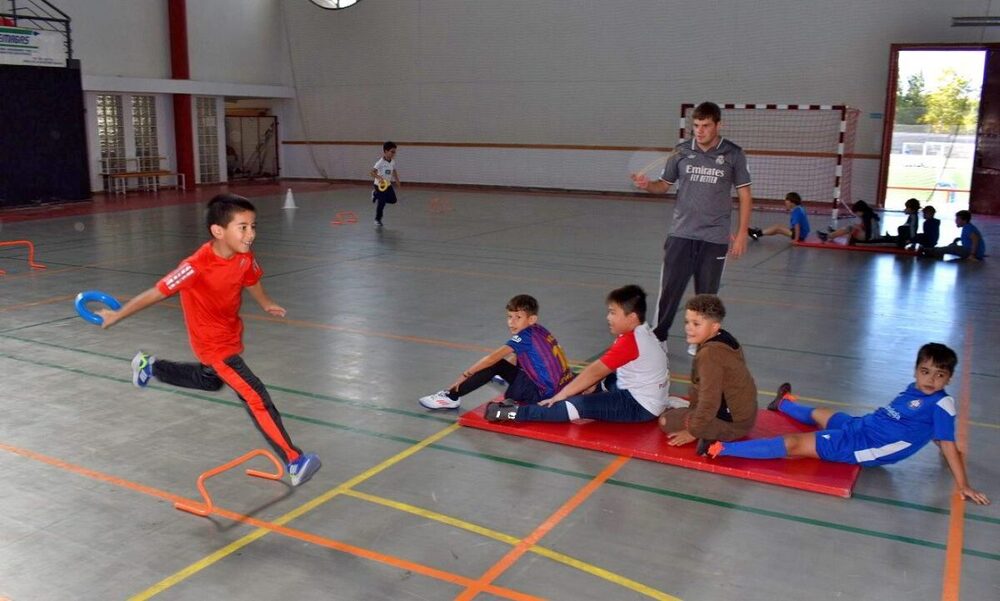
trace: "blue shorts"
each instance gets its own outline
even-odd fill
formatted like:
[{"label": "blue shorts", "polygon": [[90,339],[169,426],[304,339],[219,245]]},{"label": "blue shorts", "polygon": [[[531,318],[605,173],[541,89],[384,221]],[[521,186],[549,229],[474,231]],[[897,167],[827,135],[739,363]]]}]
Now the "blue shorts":
[{"label": "blue shorts", "polygon": [[913,444],[907,441],[897,441],[886,444],[875,443],[869,440],[862,428],[862,418],[854,417],[838,412],[829,419],[826,429],[815,432],[815,441],[816,451],[819,458],[827,461],[868,466],[891,464],[906,458],[918,450]]}]

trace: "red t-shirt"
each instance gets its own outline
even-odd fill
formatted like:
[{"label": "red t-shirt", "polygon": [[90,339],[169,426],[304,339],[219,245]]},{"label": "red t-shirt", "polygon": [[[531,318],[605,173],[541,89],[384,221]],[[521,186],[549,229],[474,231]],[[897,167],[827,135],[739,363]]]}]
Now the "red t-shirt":
[{"label": "red t-shirt", "polygon": [[242,298],[242,288],[256,284],[261,279],[262,272],[252,253],[238,253],[225,260],[213,251],[211,242],[207,242],[157,283],[156,288],[166,297],[181,292],[181,301],[192,350],[200,362],[210,365],[243,351],[242,336],[243,324],[239,314]]}]

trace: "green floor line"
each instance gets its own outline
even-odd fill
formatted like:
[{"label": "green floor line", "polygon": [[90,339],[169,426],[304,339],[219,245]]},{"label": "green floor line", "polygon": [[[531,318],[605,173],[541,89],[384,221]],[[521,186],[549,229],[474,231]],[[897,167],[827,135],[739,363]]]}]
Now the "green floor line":
[{"label": "green floor line", "polygon": [[[950,511],[946,509],[890,499],[854,493],[851,498],[863,501],[916,510],[944,515],[950,515]],[[973,514],[966,512],[965,517],[971,520],[995,524],[1000,524],[1000,518]]]},{"label": "green floor line", "polygon": [[64,317],[36,323],[0,331],[0,334],[5,334],[11,332],[18,331],[35,327],[59,322],[67,321],[79,317],[76,315],[68,317]]},{"label": "green floor line", "polygon": [[[849,527],[802,517],[739,505],[675,491],[609,479],[608,483],[705,504],[725,507],[742,511],[842,530],[855,531]],[[538,470],[581,479],[591,480],[594,475],[548,467],[534,463],[461,449],[440,444],[432,444],[429,448],[490,460],[495,462]],[[406,444],[416,444],[419,440],[356,428],[324,420],[282,411],[283,418]],[[97,374],[56,364],[21,358],[0,352],[0,358],[7,358],[16,361],[125,384],[132,386],[132,380]],[[178,396],[208,401],[220,405],[243,408],[243,404],[238,401],[228,400],[174,387],[154,385],[153,389]],[[864,495],[855,495],[861,500],[886,504],[935,514],[948,515],[950,511],[934,507]],[[859,534],[891,539],[897,535],[861,529],[856,529]],[[968,554],[1000,561],[1000,555],[975,550],[965,549]],[[966,518],[991,523],[1000,523],[996,518],[980,516],[966,512]],[[914,544],[944,549],[943,545],[913,538]],[[417,413],[402,413],[408,416],[433,417]],[[381,408],[359,404],[359,407],[377,410]],[[91,352],[78,349],[68,349],[87,354]],[[911,542],[905,537],[900,537],[900,542]],[[452,421],[435,418],[440,421]]]}]

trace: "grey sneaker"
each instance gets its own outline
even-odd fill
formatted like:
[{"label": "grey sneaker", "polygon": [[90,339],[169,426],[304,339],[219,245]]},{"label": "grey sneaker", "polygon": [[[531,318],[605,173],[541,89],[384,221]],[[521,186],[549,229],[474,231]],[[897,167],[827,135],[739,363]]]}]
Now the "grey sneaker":
[{"label": "grey sneaker", "polygon": [[141,388],[146,387],[153,376],[152,366],[155,361],[155,357],[149,355],[140,350],[134,357],[131,362],[132,374],[132,381],[135,386]]},{"label": "grey sneaker", "polygon": [[296,487],[308,481],[321,467],[321,462],[318,456],[312,453],[300,455],[296,460],[288,464],[287,469],[291,482],[292,486]]}]

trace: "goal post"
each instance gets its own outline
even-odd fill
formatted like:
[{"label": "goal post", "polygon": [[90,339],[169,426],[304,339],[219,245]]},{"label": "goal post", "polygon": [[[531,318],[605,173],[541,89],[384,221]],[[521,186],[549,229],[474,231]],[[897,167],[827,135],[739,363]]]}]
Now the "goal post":
[{"label": "goal post", "polygon": [[[852,201],[851,195],[852,161],[859,110],[844,105],[719,103],[722,113],[721,135],[744,149],[752,178],[754,199],[780,202],[788,192],[799,192],[805,205],[815,208],[828,205],[836,218],[839,207],[849,207]],[[694,104],[682,104],[679,128],[679,142],[690,138]]]}]

